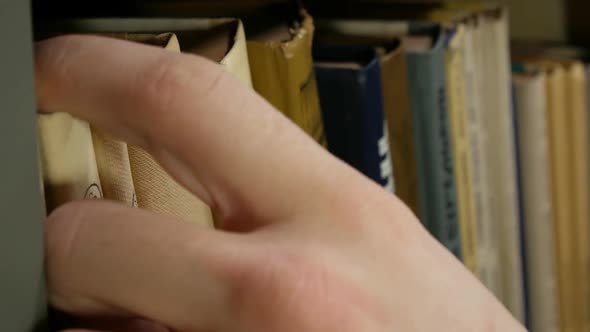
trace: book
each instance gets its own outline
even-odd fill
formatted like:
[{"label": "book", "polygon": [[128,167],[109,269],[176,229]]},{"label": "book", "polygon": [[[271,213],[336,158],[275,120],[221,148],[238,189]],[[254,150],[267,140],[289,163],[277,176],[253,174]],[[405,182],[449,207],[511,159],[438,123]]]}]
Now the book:
[{"label": "book", "polygon": [[465,56],[467,85],[467,98],[469,113],[469,140],[471,148],[472,186],[475,201],[479,276],[482,281],[508,308],[519,321],[525,324],[524,282],[522,272],[519,197],[515,150],[515,139],[512,114],[510,78],[510,62],[508,48],[507,13],[505,9],[494,4],[478,2],[446,2],[442,9],[431,11],[427,18],[449,25],[465,24],[466,30],[465,37],[466,43]]},{"label": "book", "polygon": [[515,88],[515,112],[517,128],[517,140],[519,148],[519,162],[521,170],[521,177],[522,199],[526,265],[527,266],[528,302],[529,306],[528,315],[530,322],[529,328],[533,331],[546,332],[555,332],[560,331],[559,310],[553,224],[554,217],[553,212],[551,182],[550,176],[551,170],[551,162],[549,154],[549,134],[547,120],[546,80],[544,71],[535,71],[513,74],[513,81]]},{"label": "book", "polygon": [[[382,75],[384,110],[388,126],[390,140],[389,141],[393,165],[394,192],[412,211],[420,219],[420,214],[417,165],[415,141],[408,83],[406,52],[402,46],[399,36],[408,31],[408,24],[404,22],[376,21],[371,20],[359,21],[336,19],[325,19],[318,21],[315,40],[319,45],[375,47],[379,55]],[[380,29],[385,29],[385,33]]]},{"label": "book", "polygon": [[550,103],[548,122],[551,135],[552,188],[554,192],[554,200],[555,218],[554,222],[556,251],[558,270],[561,324],[562,330],[588,330],[588,310],[590,297],[587,280],[589,271],[588,257],[589,253],[587,238],[588,224],[587,207],[588,187],[580,184],[588,182],[588,127],[586,110],[587,106],[587,86],[585,68],[578,58],[585,55],[577,49],[540,45],[535,45],[522,52],[522,46],[518,47],[519,52],[516,56],[530,66],[542,67],[550,78],[547,85],[548,102]]},{"label": "book", "polygon": [[448,112],[447,88],[445,74],[444,52],[445,34],[439,25],[422,31],[417,31],[403,38],[407,52],[409,81],[417,149],[422,215],[422,220],[431,233],[457,257],[462,258],[456,191],[454,174],[454,161]]},{"label": "book", "polygon": [[332,153],[389,191],[393,193],[393,173],[389,145],[388,128],[384,113],[382,83],[379,58],[373,48],[359,47],[324,47],[318,46],[314,52],[315,70],[319,88],[321,108],[324,120],[328,146]]},{"label": "book", "polygon": [[545,67],[547,78],[548,125],[550,137],[551,180],[553,196],[555,244],[556,248],[558,279],[558,291],[560,307],[560,314],[561,331],[579,331],[579,326],[576,300],[578,296],[575,285],[575,250],[572,245],[572,239],[574,239],[572,224],[574,216],[574,208],[570,205],[573,201],[572,192],[569,187],[571,172],[569,168],[569,162],[571,155],[568,136],[569,132],[568,124],[566,100],[565,70],[561,65],[554,63],[547,63]]},{"label": "book", "polygon": [[[230,73],[247,86],[251,86],[251,79],[243,25],[240,20],[228,18],[213,19],[201,18],[173,18],[138,18],[112,19],[82,19],[53,22],[47,31],[72,31],[101,34],[167,48],[202,56],[219,63]],[[132,174],[137,193],[138,205],[149,210],[179,217],[183,219],[209,225],[213,224],[211,212],[207,206],[168,175],[154,159],[145,151],[138,147],[129,146],[128,150],[131,161]]]},{"label": "book", "polygon": [[59,206],[71,201],[86,199],[98,199],[103,197],[89,123],[65,113],[52,113],[50,114],[38,114],[37,119],[40,145],[41,165],[43,173],[44,189],[48,214]]},{"label": "book", "polygon": [[132,177],[127,145],[126,143],[116,139],[109,134],[97,128],[91,127],[93,145],[95,153],[98,173],[102,185],[103,193],[105,199],[123,202],[130,206],[137,207],[137,199]]},{"label": "book", "polygon": [[[409,91],[411,102],[412,126],[404,129],[413,131],[413,140],[415,144],[420,212],[417,214],[433,235],[461,259],[461,244],[455,184],[454,160],[450,135],[452,135],[447,110],[448,105],[447,96],[444,58],[445,46],[445,33],[441,27],[432,30],[433,24],[405,21],[378,20],[324,19],[319,22],[319,28],[322,33],[319,37],[323,42],[336,40],[341,43],[352,37],[356,41],[367,38],[374,42],[388,38],[400,37],[405,40],[406,60],[408,64],[407,77],[403,79],[410,83]],[[397,144],[407,144],[407,132],[402,139],[406,139]],[[394,159],[394,173],[396,169],[396,159]],[[403,178],[395,181],[404,182]],[[433,36],[427,34],[434,31]]]},{"label": "book", "polygon": [[488,177],[489,168],[487,148],[487,135],[484,129],[485,93],[484,95],[486,75],[483,71],[486,66],[483,55],[483,34],[485,26],[480,14],[476,13],[464,22],[466,26],[465,35],[465,52],[464,57],[466,89],[467,93],[467,102],[469,141],[471,150],[472,180],[473,189],[476,206],[476,223],[478,275],[483,284],[495,295],[501,294],[501,274],[498,251],[497,236],[493,230],[494,221],[490,213],[492,207],[489,197],[490,193],[488,182]]},{"label": "book", "polygon": [[508,29],[507,24],[508,16],[505,8],[496,8],[482,13],[484,28],[483,40],[485,41],[483,52],[484,60],[487,65],[484,68],[485,77],[484,88],[486,98],[485,103],[483,123],[487,137],[488,187],[490,191],[491,215],[498,242],[499,265],[502,272],[502,291],[499,297],[509,310],[520,322],[524,323],[524,301],[522,267],[520,245],[519,208],[516,173],[516,157],[514,144],[515,140],[512,113],[512,105],[510,81],[510,59]]},{"label": "book", "polygon": [[318,95],[316,77],[313,69],[312,48],[314,29],[313,19],[303,10],[300,20],[295,22],[293,27],[288,24],[265,24],[261,27],[252,27],[256,32],[248,35],[247,45],[254,89],[275,107],[284,114],[317,142],[326,147],[326,139]]},{"label": "book", "polygon": [[564,65],[566,73],[566,109],[569,114],[569,121],[568,130],[570,137],[571,157],[570,161],[571,183],[574,211],[572,231],[573,238],[569,240],[574,242],[576,258],[575,271],[576,269],[577,303],[579,325],[582,331],[590,331],[590,285],[588,281],[590,277],[590,250],[589,237],[590,227],[589,223],[590,219],[590,187],[580,184],[587,184],[590,178],[589,171],[588,130],[587,97],[586,92],[587,84],[584,65],[579,61],[567,61]]},{"label": "book", "polygon": [[471,149],[469,139],[468,108],[465,66],[465,49],[467,45],[465,41],[465,31],[467,27],[460,22],[451,29],[448,35],[445,56],[446,75],[447,79],[449,107],[448,111],[450,120],[457,191],[459,212],[458,217],[460,226],[463,260],[466,266],[476,275],[478,274],[477,257],[477,239],[476,220],[477,214],[473,186],[472,176]]},{"label": "book", "polygon": [[418,185],[419,181],[416,153],[416,146],[414,137],[413,118],[411,107],[410,95],[407,77],[408,73],[406,54],[399,40],[389,47],[384,46],[380,47],[384,104],[385,115],[387,120],[390,139],[390,145],[393,167],[393,176],[395,184],[395,193],[420,219],[420,205]]}]

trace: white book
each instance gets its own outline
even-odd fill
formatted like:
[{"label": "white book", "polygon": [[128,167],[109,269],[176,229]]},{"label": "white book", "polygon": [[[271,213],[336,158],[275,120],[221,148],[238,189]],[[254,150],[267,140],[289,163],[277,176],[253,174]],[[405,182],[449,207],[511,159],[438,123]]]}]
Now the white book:
[{"label": "white book", "polygon": [[529,316],[532,330],[536,332],[558,332],[560,328],[559,315],[558,288],[556,270],[553,218],[551,179],[551,163],[549,151],[549,134],[547,124],[547,112],[546,81],[544,72],[514,75],[513,80],[515,91],[515,114],[518,126],[519,157],[521,170],[521,178],[522,206],[524,214],[525,246],[525,255],[527,262],[527,274],[529,309]]},{"label": "white book", "polygon": [[501,271],[501,290],[498,296],[511,313],[521,322],[525,321],[523,280],[520,241],[520,220],[516,166],[515,141],[512,112],[512,108],[508,27],[508,13],[503,8],[483,13],[483,20],[485,28],[484,41],[484,59],[486,102],[484,121],[484,130],[487,134],[487,143],[488,182],[490,209],[493,231],[496,235],[499,263]]},{"label": "white book", "polygon": [[470,145],[471,149],[473,189],[475,194],[477,217],[476,221],[478,266],[480,279],[488,289],[498,297],[500,293],[500,275],[496,245],[496,236],[492,231],[493,222],[491,216],[491,207],[489,198],[488,175],[487,133],[484,126],[485,119],[484,114],[487,109],[486,82],[487,73],[483,71],[485,67],[484,58],[484,25],[481,15],[477,15],[469,22],[465,37],[466,46],[465,51],[465,69],[468,110]]}]

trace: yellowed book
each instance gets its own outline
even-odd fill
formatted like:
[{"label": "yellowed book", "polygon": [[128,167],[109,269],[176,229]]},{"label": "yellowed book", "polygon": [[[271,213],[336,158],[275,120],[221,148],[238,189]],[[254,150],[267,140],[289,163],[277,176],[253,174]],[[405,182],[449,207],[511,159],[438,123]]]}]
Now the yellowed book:
[{"label": "yellowed book", "polygon": [[576,291],[575,264],[576,266],[575,249],[573,242],[574,236],[572,224],[574,219],[575,213],[573,205],[574,198],[570,189],[571,180],[570,161],[572,157],[572,151],[569,138],[569,122],[567,109],[566,74],[564,68],[558,64],[546,64],[547,80],[548,127],[550,136],[551,178],[553,197],[555,237],[559,291],[561,331],[566,332],[576,332],[581,330],[578,324],[579,310],[576,304],[576,298],[580,296]]},{"label": "yellowed book", "polygon": [[66,113],[54,113],[50,114],[39,114],[37,119],[38,124],[42,169],[48,213],[52,211],[61,205],[71,201],[93,198],[102,198],[102,192],[89,124]]},{"label": "yellowed book", "polygon": [[[208,226],[213,226],[213,219],[211,211],[209,207],[170,176],[152,156],[141,148],[129,144],[129,156],[134,184],[137,196],[138,206],[151,211],[177,217],[185,221],[196,223]],[[178,40],[175,35],[170,34],[166,42],[163,46],[170,51],[176,52],[180,51]]]},{"label": "yellowed book", "polygon": [[590,200],[590,189],[587,184],[589,180],[589,167],[587,97],[586,91],[587,87],[585,68],[581,62],[574,61],[565,64],[566,78],[566,96],[565,100],[567,104],[566,112],[569,113],[569,127],[571,154],[570,164],[571,170],[570,185],[573,197],[573,220],[571,241],[575,242],[576,264],[577,306],[581,331],[590,331],[590,277],[589,273],[590,265],[590,252],[589,233],[590,212],[589,208]]},{"label": "yellowed book", "polygon": [[466,76],[464,64],[465,45],[465,25],[457,24],[452,38],[447,48],[445,55],[450,124],[452,129],[452,140],[454,156],[455,176],[457,187],[459,219],[463,257],[464,263],[474,274],[478,275],[477,256],[476,211],[472,178],[470,145],[469,141],[466,86]]},{"label": "yellowed book", "polygon": [[317,84],[313,68],[312,49],[313,37],[315,28],[312,17],[302,11],[300,25],[295,29],[290,28],[287,22],[281,25],[264,27],[263,31],[255,35],[248,35],[247,45],[254,89],[274,106],[302,129],[317,142],[324,146],[327,145],[317,88]]},{"label": "yellowed book", "polygon": [[384,101],[384,109],[388,126],[392,158],[395,162],[393,169],[395,184],[395,194],[420,218],[419,194],[418,189],[418,172],[414,134],[414,128],[409,95],[409,87],[407,79],[407,55],[401,44],[390,51],[381,47],[382,80]]}]

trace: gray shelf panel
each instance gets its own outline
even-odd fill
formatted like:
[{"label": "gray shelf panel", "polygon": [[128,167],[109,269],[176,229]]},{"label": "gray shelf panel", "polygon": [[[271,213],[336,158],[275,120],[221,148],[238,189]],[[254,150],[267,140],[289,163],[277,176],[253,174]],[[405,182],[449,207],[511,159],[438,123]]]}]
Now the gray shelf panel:
[{"label": "gray shelf panel", "polygon": [[43,231],[44,209],[38,163],[33,61],[30,2],[21,0],[1,0],[0,5],[0,38],[3,44],[0,50],[0,216],[0,331],[20,332],[41,331],[45,330],[46,305],[45,284],[43,264]]}]

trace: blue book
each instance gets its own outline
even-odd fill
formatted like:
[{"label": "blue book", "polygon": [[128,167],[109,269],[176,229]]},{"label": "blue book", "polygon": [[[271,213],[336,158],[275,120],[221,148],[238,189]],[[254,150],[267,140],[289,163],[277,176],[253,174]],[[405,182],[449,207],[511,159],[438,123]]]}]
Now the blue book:
[{"label": "blue book", "polygon": [[462,258],[454,168],[452,144],[452,136],[449,118],[445,70],[445,31],[436,25],[428,27],[414,27],[409,35],[403,38],[407,53],[409,82],[418,165],[418,174],[422,221],[430,232],[458,258]]},{"label": "blue book", "polygon": [[368,47],[324,47],[320,45],[314,49],[314,65],[317,79],[320,101],[329,151],[382,186],[393,193],[393,173],[386,118],[384,112],[382,84],[380,62],[375,49]]}]

